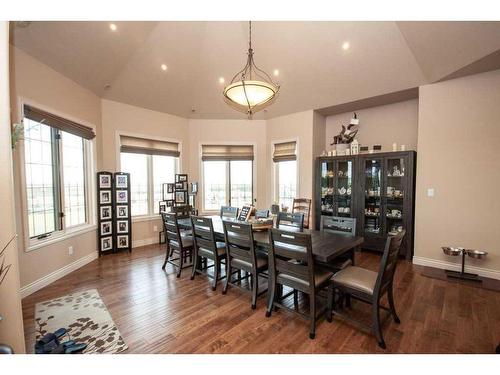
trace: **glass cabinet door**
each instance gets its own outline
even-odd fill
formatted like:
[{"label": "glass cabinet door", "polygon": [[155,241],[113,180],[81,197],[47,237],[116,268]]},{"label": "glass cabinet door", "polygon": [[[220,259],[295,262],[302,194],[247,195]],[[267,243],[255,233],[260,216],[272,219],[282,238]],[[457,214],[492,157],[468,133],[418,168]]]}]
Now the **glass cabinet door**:
[{"label": "glass cabinet door", "polygon": [[321,215],[328,215],[332,216],[334,213],[334,200],[335,178],[335,161],[322,161],[321,164]]},{"label": "glass cabinet door", "polygon": [[334,216],[351,217],[353,209],[352,205],[353,183],[353,162],[350,160],[339,160],[337,163],[337,167],[335,192],[335,197]]},{"label": "glass cabinet door", "polygon": [[387,181],[385,194],[386,202],[385,212],[386,224],[386,234],[392,235],[396,234],[404,229],[403,221],[405,213],[403,204],[406,192],[405,162],[405,158],[400,157],[396,158],[387,158],[386,161]]},{"label": "glass cabinet door", "polygon": [[381,203],[382,175],[382,159],[374,159],[364,161],[364,181],[365,193],[364,216],[364,232],[367,234],[375,234],[377,235],[381,234],[381,213],[382,207]]}]

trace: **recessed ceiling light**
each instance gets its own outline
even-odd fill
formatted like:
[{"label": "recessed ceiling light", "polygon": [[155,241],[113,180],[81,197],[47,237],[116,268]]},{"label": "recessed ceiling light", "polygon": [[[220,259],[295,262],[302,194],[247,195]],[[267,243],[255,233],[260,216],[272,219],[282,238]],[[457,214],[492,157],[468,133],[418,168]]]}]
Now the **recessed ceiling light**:
[{"label": "recessed ceiling light", "polygon": [[222,84],[226,81],[225,80],[224,77],[220,77],[219,79],[219,83]]},{"label": "recessed ceiling light", "polygon": [[276,68],[273,72],[274,76],[279,76],[279,70],[277,69]]},{"label": "recessed ceiling light", "polygon": [[167,70],[167,65],[166,64],[162,64],[161,67],[162,70],[165,71]]},{"label": "recessed ceiling light", "polygon": [[109,27],[112,31],[116,31],[117,29],[117,28],[116,24],[112,23],[109,25]]},{"label": "recessed ceiling light", "polygon": [[350,43],[347,41],[345,41],[342,45],[342,49],[344,50],[348,50],[350,47]]}]

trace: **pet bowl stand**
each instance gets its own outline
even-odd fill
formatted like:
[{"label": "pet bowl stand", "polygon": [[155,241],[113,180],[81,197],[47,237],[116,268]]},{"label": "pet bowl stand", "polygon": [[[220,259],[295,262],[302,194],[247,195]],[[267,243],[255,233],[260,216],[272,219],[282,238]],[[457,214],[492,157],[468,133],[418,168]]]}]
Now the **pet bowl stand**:
[{"label": "pet bowl stand", "polygon": [[465,272],[465,258],[467,251],[464,249],[462,249],[461,254],[462,258],[461,267],[461,271],[445,270],[446,275],[451,278],[455,278],[474,281],[478,282],[482,282],[481,278],[476,274]]}]

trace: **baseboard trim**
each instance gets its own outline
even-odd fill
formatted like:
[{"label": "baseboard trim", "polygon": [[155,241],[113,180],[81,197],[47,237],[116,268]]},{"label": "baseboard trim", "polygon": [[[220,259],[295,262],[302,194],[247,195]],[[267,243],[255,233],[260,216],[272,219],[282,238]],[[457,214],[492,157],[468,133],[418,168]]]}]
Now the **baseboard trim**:
[{"label": "baseboard trim", "polygon": [[[413,264],[424,266],[432,267],[442,269],[447,269],[451,270],[460,271],[461,269],[461,264],[443,261],[429,258],[414,256],[413,259]],[[498,270],[467,265],[467,262],[465,268],[467,272],[475,273],[480,276],[500,280],[500,271]]]},{"label": "baseboard trim", "polygon": [[149,238],[133,241],[132,244],[132,248],[134,248],[158,243],[158,237],[151,237],[153,238]]},{"label": "baseboard trim", "polygon": [[37,280],[25,286],[20,289],[21,298],[24,298],[30,295],[54,282],[72,272],[80,268],[98,258],[98,253],[95,251],[83,257]]}]

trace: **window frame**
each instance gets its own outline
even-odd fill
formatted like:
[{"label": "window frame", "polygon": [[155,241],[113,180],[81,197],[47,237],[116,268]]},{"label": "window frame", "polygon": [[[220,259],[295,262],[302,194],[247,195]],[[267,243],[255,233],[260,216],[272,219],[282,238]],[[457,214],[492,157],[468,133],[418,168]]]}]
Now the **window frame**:
[{"label": "window frame", "polygon": [[[202,215],[214,215],[219,214],[220,210],[209,210],[205,209],[204,168],[202,157],[202,145],[252,145],[253,149],[254,157],[252,161],[252,204],[257,203],[256,189],[257,183],[258,148],[257,143],[253,142],[222,141],[216,141],[212,142],[200,142],[198,146],[199,154],[198,153],[200,182],[199,195],[201,211]],[[230,203],[231,190],[230,185],[231,178],[230,175],[230,161],[226,161],[226,173],[228,177],[226,183],[226,197]]]},{"label": "window frame", "polygon": [[274,140],[271,142],[270,157],[270,161],[272,164],[272,175],[271,179],[272,187],[272,204],[279,204],[279,186],[278,188],[279,179],[278,174],[279,162],[273,162],[273,156],[275,145],[278,144],[288,142],[296,142],[296,191],[297,197],[301,197],[300,190],[300,144],[298,138],[291,138],[289,139],[284,139]]},{"label": "window frame", "polygon": [[[95,143],[95,139],[84,139],[83,146],[84,168],[85,198],[86,219],[85,223],[67,227],[63,218],[63,225],[60,225],[61,229],[54,230],[49,236],[42,238],[30,237],[28,213],[27,183],[26,178],[26,165],[24,139],[18,143],[16,150],[19,161],[18,169],[21,192],[20,196],[22,212],[21,218],[23,231],[24,251],[28,252],[65,240],[74,236],[86,233],[97,229],[96,223],[95,180],[96,167],[95,164],[96,156]],[[95,129],[94,125],[88,122],[41,104],[26,98],[18,97],[18,101],[19,109],[18,113],[19,119],[24,119],[24,104],[35,107],[50,113]],[[59,160],[57,173],[59,194],[59,200],[57,203],[64,212],[64,175],[62,165],[63,161],[62,156],[62,146],[57,146]]]},{"label": "window frame", "polygon": [[[152,135],[132,132],[120,131],[115,131],[115,139],[116,151],[115,155],[116,159],[116,165],[117,171],[121,171],[121,161],[120,140],[120,136],[125,136],[155,140],[167,142],[173,142],[178,144],[178,148],[180,155],[176,158],[177,160],[175,168],[175,173],[180,173],[182,170],[182,141],[180,140],[171,138],[159,137]],[[154,220],[158,220],[160,217],[159,213],[154,213],[154,189],[153,166],[153,155],[146,155],[147,157],[148,181],[148,212],[147,214],[131,216],[132,222],[138,222]]]}]

